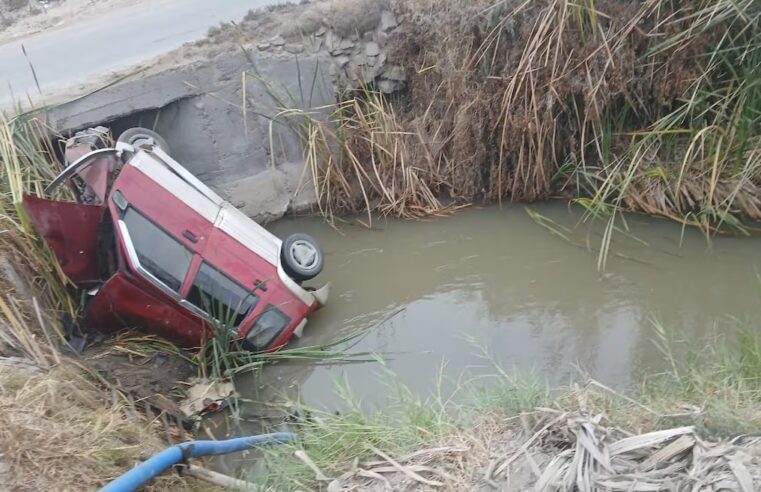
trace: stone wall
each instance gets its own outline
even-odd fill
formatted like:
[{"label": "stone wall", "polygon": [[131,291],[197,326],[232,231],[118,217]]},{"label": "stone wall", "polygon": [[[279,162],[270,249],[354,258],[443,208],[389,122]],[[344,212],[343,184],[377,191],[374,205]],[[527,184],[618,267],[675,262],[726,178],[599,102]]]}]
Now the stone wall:
[{"label": "stone wall", "polygon": [[284,53],[299,54],[307,52],[328,54],[330,58],[328,74],[337,88],[349,87],[358,88],[371,85],[384,93],[391,93],[403,89],[406,79],[406,74],[403,67],[389,62],[386,47],[389,37],[399,25],[397,18],[390,10],[382,10],[378,24],[365,32],[360,33],[356,31],[346,36],[324,24],[319,26],[311,35],[305,37],[299,42],[289,42],[280,34],[257,43],[257,50],[266,53]]}]

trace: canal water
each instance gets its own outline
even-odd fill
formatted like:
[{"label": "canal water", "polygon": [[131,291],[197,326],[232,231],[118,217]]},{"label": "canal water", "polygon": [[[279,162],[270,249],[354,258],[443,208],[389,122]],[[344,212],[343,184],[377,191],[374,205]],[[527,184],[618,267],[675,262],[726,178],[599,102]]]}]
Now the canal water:
[{"label": "canal water", "polygon": [[627,390],[643,373],[661,370],[663,357],[654,344],[653,319],[685,339],[700,340],[761,316],[761,241],[748,238],[713,238],[710,246],[700,232],[643,216],[627,216],[631,236],[616,234],[605,272],[597,271],[597,255],[603,228],[581,224],[582,212],[557,202],[531,207],[539,214],[572,231],[560,236],[539,225],[522,206],[465,209],[453,215],[422,221],[374,219],[372,229],[349,223],[334,229],[318,218],[296,218],[279,221],[268,228],[281,237],[303,231],[317,238],[326,254],[326,267],[319,280],[333,283],[330,303],[310,319],[299,346],[322,345],[360,330],[371,329],[363,338],[354,341],[348,352],[372,352],[384,360],[349,364],[288,363],[268,367],[260,377],[242,377],[237,384],[243,396],[264,403],[280,397],[330,411],[345,408],[338,388],[348,387],[363,409],[383,408],[394,385],[401,383],[422,398],[495,372],[494,363],[511,372],[531,374],[558,386],[588,375],[614,387]]}]

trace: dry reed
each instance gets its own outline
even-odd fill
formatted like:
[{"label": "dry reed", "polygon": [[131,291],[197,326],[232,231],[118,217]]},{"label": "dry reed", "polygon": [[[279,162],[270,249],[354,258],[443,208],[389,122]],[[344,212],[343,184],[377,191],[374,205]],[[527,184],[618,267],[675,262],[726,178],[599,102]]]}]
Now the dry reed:
[{"label": "dry reed", "polygon": [[452,0],[396,2],[394,8],[403,23],[388,42],[389,59],[404,65],[408,76],[407,92],[387,98],[369,88],[343,93],[326,124],[313,117],[302,129],[307,157],[313,172],[322,212],[329,216],[343,212],[373,211],[403,217],[417,217],[441,212],[452,206],[474,202],[531,201],[560,196],[576,199],[592,216],[613,220],[620,211],[635,211],[665,217],[712,232],[729,229],[747,233],[744,221],[761,219],[761,133],[761,86],[758,82],[761,54],[761,7],[755,0],[670,2],[607,0],[475,1]]}]

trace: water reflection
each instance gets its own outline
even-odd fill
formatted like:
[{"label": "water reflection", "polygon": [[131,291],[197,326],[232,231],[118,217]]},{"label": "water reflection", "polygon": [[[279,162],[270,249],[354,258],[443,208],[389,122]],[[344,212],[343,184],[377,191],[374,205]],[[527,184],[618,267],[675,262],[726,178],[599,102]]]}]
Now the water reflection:
[{"label": "water reflection", "polygon": [[[711,250],[699,234],[659,221],[634,216],[629,222],[633,234],[648,245],[619,237],[605,274],[596,272],[596,255],[584,246],[599,244],[598,232],[580,228],[571,242],[550,235],[517,207],[502,210],[495,208],[466,211],[455,216],[422,222],[389,221],[370,231],[347,225],[340,234],[317,219],[291,219],[274,224],[271,229],[281,236],[300,230],[318,237],[326,253],[327,266],[322,278],[333,282],[332,302],[309,322],[302,345],[322,344],[351,331],[376,324],[394,310],[403,309],[364,338],[353,350],[392,353],[387,365],[403,383],[422,395],[431,391],[443,363],[449,379],[493,372],[478,345],[483,345],[500,365],[524,371],[535,371],[559,385],[578,375],[576,365],[608,385],[623,388],[636,381],[638,371],[659,369],[661,358],[652,344],[652,316],[697,338],[727,322],[727,314],[743,317],[759,315],[756,267],[761,261],[758,239],[717,239]],[[331,366],[292,364],[268,368],[259,388],[253,380],[240,381],[250,395],[265,402],[280,392],[324,408],[341,408],[334,391],[335,380],[346,378],[365,406],[382,405],[387,393],[378,363]],[[559,203],[538,207],[541,213],[572,227],[579,219]]]}]

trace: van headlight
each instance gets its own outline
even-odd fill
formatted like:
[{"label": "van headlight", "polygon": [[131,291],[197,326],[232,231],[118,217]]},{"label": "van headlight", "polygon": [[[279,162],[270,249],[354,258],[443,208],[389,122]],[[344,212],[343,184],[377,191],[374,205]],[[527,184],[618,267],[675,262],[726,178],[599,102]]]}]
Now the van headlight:
[{"label": "van headlight", "polygon": [[253,326],[246,335],[246,342],[255,350],[266,350],[290,323],[290,318],[274,306],[268,306],[262,314],[260,314]]}]

